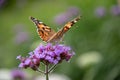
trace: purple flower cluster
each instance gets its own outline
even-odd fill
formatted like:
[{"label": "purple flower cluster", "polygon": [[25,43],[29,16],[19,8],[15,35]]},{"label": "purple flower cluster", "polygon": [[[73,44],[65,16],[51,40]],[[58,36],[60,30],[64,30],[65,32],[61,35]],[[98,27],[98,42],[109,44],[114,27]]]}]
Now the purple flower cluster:
[{"label": "purple flower cluster", "polygon": [[7,0],[0,0],[0,8],[3,7],[6,1]]},{"label": "purple flower cluster", "polygon": [[11,75],[13,79],[14,80],[25,80],[26,75],[25,74],[22,70],[16,69],[14,70],[12,70]]},{"label": "purple flower cluster", "polygon": [[115,5],[111,7],[111,14],[115,16],[116,16],[120,15],[120,6],[116,5]]},{"label": "purple flower cluster", "polygon": [[72,6],[74,7],[69,7],[66,11],[61,13],[56,16],[55,15],[54,21],[57,25],[61,25],[64,24],[72,18],[70,17],[78,16],[80,11],[78,7],[76,7]]},{"label": "purple flower cluster", "polygon": [[17,59],[18,59],[22,62],[19,64],[19,67],[23,68],[27,68],[29,67],[33,69],[33,70],[37,70],[40,64],[40,62],[44,63],[45,65],[52,64],[57,64],[63,61],[64,60],[69,61],[70,59],[74,54],[74,53],[71,49],[70,47],[60,44],[52,45],[54,44],[49,43],[46,45],[42,45],[42,44],[37,47],[33,52],[30,52],[28,57],[24,57],[18,56]]},{"label": "purple flower cluster", "polygon": [[18,24],[14,26],[16,27],[13,28],[13,32],[16,32],[14,33],[15,35],[13,39],[15,44],[18,45],[23,43],[29,41],[30,36],[29,32],[24,29],[26,27],[22,24]]},{"label": "purple flower cluster", "polygon": [[95,13],[96,17],[100,18],[105,16],[106,11],[105,7],[98,7],[95,9]]},{"label": "purple flower cluster", "polygon": [[[97,7],[94,12],[96,17],[99,18],[105,17],[107,12],[106,8],[103,6],[99,7]],[[119,16],[120,14],[120,6],[118,5],[114,5],[112,6],[111,6],[110,10],[111,14],[115,16]]]}]

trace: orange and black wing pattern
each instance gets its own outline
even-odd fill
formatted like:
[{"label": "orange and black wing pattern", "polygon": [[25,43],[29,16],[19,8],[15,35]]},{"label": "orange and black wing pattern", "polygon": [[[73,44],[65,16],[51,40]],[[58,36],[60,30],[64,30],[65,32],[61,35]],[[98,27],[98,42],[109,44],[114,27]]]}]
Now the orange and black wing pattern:
[{"label": "orange and black wing pattern", "polygon": [[71,21],[66,24],[64,24],[66,25],[62,28],[49,39],[48,42],[59,41],[66,32],[79,20],[80,20],[80,16]]},{"label": "orange and black wing pattern", "polygon": [[37,30],[39,35],[43,41],[48,42],[56,42],[60,41],[60,40],[67,31],[79,20],[80,20],[80,17],[78,17],[71,21],[66,24],[64,24],[66,25],[62,28],[57,32],[56,32],[50,28],[50,27],[46,25],[42,22],[32,17],[30,17],[31,19],[35,24],[37,26]]},{"label": "orange and black wing pattern", "polygon": [[38,34],[43,41],[47,42],[55,33],[55,31],[53,30],[48,26],[42,22],[32,17],[29,18],[34,22],[35,26],[36,24]]}]

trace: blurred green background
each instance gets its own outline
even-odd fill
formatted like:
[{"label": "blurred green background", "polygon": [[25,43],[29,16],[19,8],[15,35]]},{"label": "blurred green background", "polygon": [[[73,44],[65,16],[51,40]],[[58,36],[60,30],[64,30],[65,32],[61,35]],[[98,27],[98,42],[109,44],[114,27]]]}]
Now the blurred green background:
[{"label": "blurred green background", "polygon": [[[56,73],[63,74],[67,76],[72,80],[120,80],[120,0],[66,0],[0,0],[0,69],[12,69],[17,68],[17,67],[20,62],[16,60],[16,56],[20,55],[24,56],[28,55],[27,53],[35,49],[36,46],[41,42],[42,42],[38,35],[36,31],[35,25],[33,24],[29,18],[29,16],[32,16],[42,21],[49,26],[54,29],[57,30],[63,26],[68,21],[78,16],[78,15],[82,15],[81,20],[77,23],[66,33],[64,38],[65,44],[72,47],[76,54],[71,60],[69,63],[65,62],[61,64],[56,68],[54,72]],[[35,72],[29,69],[29,70],[33,75]]]}]

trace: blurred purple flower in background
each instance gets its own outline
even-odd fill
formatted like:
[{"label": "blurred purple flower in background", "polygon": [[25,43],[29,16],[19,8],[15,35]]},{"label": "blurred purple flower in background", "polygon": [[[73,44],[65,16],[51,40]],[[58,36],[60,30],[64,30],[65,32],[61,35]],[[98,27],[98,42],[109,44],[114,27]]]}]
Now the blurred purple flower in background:
[{"label": "blurred purple flower in background", "polygon": [[16,44],[20,44],[28,40],[29,36],[27,32],[20,32],[16,34],[15,38],[15,42]]},{"label": "blurred purple flower in background", "polygon": [[68,21],[70,16],[66,13],[62,13],[56,16],[55,17],[54,21],[57,25],[61,25],[65,23],[67,21]]},{"label": "blurred purple flower in background", "polygon": [[0,8],[5,5],[3,4],[7,1],[3,0],[0,0]]},{"label": "blurred purple flower in background", "polygon": [[25,79],[26,75],[23,71],[18,69],[14,69],[13,71],[12,69],[11,75],[13,80],[27,80]]},{"label": "blurred purple flower in background", "polygon": [[94,10],[96,11],[94,12],[96,17],[101,18],[105,16],[106,12],[106,11],[105,7],[98,7]]},{"label": "blurred purple flower in background", "polygon": [[116,5],[115,5],[111,7],[111,14],[115,16],[116,16],[120,15],[120,6]]},{"label": "blurred purple flower in background", "polygon": [[15,43],[16,45],[17,43],[17,45],[25,42],[29,40],[29,33],[24,29],[24,25],[20,24],[16,25],[13,30],[13,31],[15,35],[15,36],[13,40]]},{"label": "blurred purple flower in background", "polygon": [[68,12],[71,17],[74,16],[78,16],[80,13],[80,9],[78,7],[72,6],[73,7],[69,7],[67,11],[67,14]]},{"label": "blurred purple flower in background", "polygon": [[19,67],[23,68],[27,68],[29,67],[33,69],[34,70],[38,70],[38,68],[40,64],[40,62],[44,63],[46,65],[51,64],[55,64],[55,65],[60,63],[64,60],[69,61],[70,59],[74,54],[74,53],[71,49],[70,47],[60,44],[53,45],[49,43],[46,45],[42,45],[42,44],[37,47],[33,52],[30,52],[28,57],[24,57],[18,56],[17,59],[19,59],[21,62],[19,66]]},{"label": "blurred purple flower in background", "polygon": [[72,17],[74,17],[78,16],[80,11],[79,12],[79,8],[72,6],[74,7],[69,7],[65,12],[61,13],[56,16],[55,16],[54,20],[55,24],[59,25],[63,25],[64,24],[68,21],[71,20]]}]

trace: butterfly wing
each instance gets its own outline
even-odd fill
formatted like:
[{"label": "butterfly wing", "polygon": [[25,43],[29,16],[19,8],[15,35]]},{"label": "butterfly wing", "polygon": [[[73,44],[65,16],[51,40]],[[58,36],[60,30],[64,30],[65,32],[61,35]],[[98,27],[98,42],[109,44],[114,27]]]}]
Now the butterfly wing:
[{"label": "butterfly wing", "polygon": [[29,18],[34,22],[37,27],[37,31],[40,37],[43,41],[48,42],[48,41],[55,33],[55,31],[53,30],[48,26],[42,22],[32,17]]},{"label": "butterfly wing", "polygon": [[73,20],[69,22],[62,28],[56,33],[52,36],[50,38],[47,42],[50,42],[59,41],[64,34],[65,33],[75,24],[79,19],[80,21],[80,17],[78,17]]}]

